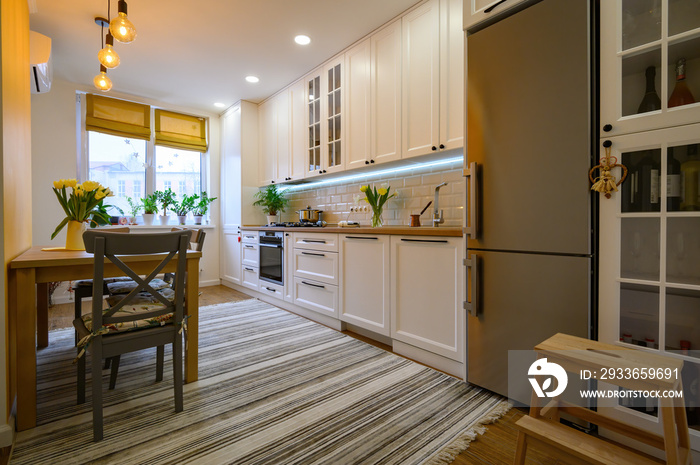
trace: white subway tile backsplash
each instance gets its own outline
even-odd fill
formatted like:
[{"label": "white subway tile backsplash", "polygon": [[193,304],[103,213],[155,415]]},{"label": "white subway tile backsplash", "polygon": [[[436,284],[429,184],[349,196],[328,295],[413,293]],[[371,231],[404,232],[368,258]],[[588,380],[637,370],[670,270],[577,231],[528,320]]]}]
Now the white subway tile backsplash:
[{"label": "white subway tile backsplash", "polygon": [[[384,225],[408,225],[410,214],[418,214],[434,197],[434,187],[441,182],[448,182],[448,185],[441,189],[439,194],[440,208],[444,210],[445,226],[461,226],[465,191],[465,184],[462,175],[462,164],[457,162],[432,172],[427,169],[417,169],[380,179],[373,179],[369,182],[364,179],[356,180],[348,184],[317,188],[310,188],[288,193],[290,201],[287,212],[282,215],[282,221],[297,221],[299,216],[294,211],[308,207],[324,210],[323,219],[330,224],[345,220],[358,221],[362,225],[370,225],[371,212],[350,212],[350,208],[369,206],[363,200],[356,204],[354,200],[355,195],[365,196],[360,191],[361,185],[379,186],[386,181],[398,195],[387,202],[384,212]],[[422,225],[431,225],[432,206],[421,217]]]}]

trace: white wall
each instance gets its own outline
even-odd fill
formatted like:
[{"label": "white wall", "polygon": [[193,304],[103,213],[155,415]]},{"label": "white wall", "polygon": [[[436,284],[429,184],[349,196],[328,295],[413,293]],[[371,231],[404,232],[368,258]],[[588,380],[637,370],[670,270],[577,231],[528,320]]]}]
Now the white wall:
[{"label": "white wall", "polygon": [[[43,94],[32,94],[31,101],[32,164],[32,217],[33,231],[32,244],[41,245],[62,246],[65,242],[64,230],[52,242],[49,237],[63,217],[63,213],[51,189],[54,180],[79,177],[77,142],[79,135],[79,119],[76,113],[76,91],[93,92],[94,88],[80,85],[54,78],[50,92]],[[156,101],[110,91],[107,96],[139,102],[167,109],[209,118],[209,166],[206,189],[210,196],[220,197],[220,155],[220,128],[218,115],[180,107],[164,105]],[[218,199],[210,209],[210,223],[216,226],[215,230],[207,234],[200,278],[200,285],[210,285],[219,284],[219,212]],[[57,302],[66,301],[67,295],[59,290],[54,296]]]}]

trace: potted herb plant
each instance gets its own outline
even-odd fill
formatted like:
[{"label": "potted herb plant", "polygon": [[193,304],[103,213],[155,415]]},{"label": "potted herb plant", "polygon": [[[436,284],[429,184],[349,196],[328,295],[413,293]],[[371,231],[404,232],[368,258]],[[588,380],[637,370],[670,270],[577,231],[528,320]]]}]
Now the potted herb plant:
[{"label": "potted herb plant", "polygon": [[262,206],[262,210],[267,216],[268,225],[279,220],[278,215],[280,212],[284,212],[289,200],[283,196],[283,192],[278,191],[276,185],[269,185],[263,190],[257,192],[254,196],[257,200],[252,204],[255,206]]},{"label": "potted herb plant", "polygon": [[144,225],[152,225],[155,215],[158,211],[157,204],[158,200],[156,194],[152,194],[141,199],[143,206],[144,213],[142,215]]},{"label": "potted herb plant", "polygon": [[207,214],[209,206],[218,197],[209,197],[206,191],[201,192],[199,203],[198,201],[193,211],[194,224],[201,225],[203,216]]},{"label": "potted herb plant", "polygon": [[180,226],[185,224],[187,214],[191,211],[196,207],[196,202],[199,197],[200,196],[196,194],[189,195],[184,195],[181,201],[173,204],[173,209],[177,215]]},{"label": "potted herb plant", "polygon": [[177,202],[175,193],[169,188],[164,191],[157,191],[152,195],[155,195],[158,203],[160,203],[161,207],[161,212],[160,221],[162,225],[168,225],[168,216],[167,207],[174,206]]},{"label": "potted herb plant", "polygon": [[137,200],[130,198],[132,197],[127,197],[127,201],[129,205],[129,211],[130,215],[128,218],[128,224],[136,225],[136,217],[139,213],[142,207],[142,203]]}]

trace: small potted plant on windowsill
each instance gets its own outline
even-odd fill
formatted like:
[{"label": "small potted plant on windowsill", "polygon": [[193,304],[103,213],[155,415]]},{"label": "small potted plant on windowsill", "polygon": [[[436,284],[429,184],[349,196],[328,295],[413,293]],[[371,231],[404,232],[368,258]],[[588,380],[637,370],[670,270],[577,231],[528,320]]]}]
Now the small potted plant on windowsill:
[{"label": "small potted plant on windowsill", "polygon": [[200,196],[200,199],[193,211],[194,224],[201,225],[203,216],[207,214],[209,206],[218,197],[208,197],[207,191],[203,191]]},{"label": "small potted plant on windowsill", "polygon": [[143,205],[137,200],[130,198],[132,197],[127,197],[127,201],[129,205],[129,211],[130,215],[128,218],[128,224],[133,225],[137,224],[136,217],[139,213]]},{"label": "small potted plant on windowsill", "polygon": [[277,190],[277,186],[273,184],[268,186],[263,190],[257,192],[254,196],[257,200],[252,204],[255,206],[263,206],[262,210],[267,216],[268,225],[269,224],[279,221],[278,215],[280,212],[284,212],[289,200],[283,196],[283,193]]},{"label": "small potted plant on windowsill", "polygon": [[149,226],[153,224],[154,218],[158,210],[157,205],[157,198],[155,194],[152,194],[141,199],[143,206],[144,213],[142,215],[144,225],[148,225]]},{"label": "small potted plant on windowsill", "polygon": [[169,188],[164,191],[157,191],[153,194],[157,201],[161,205],[162,213],[160,217],[160,221],[162,225],[168,225],[168,216],[167,207],[174,206],[177,202],[175,193]]},{"label": "small potted plant on windowsill", "polygon": [[187,214],[191,211],[196,207],[196,201],[200,196],[196,194],[190,195],[192,196],[184,195],[181,201],[173,204],[173,209],[177,215],[180,226],[185,224]]}]

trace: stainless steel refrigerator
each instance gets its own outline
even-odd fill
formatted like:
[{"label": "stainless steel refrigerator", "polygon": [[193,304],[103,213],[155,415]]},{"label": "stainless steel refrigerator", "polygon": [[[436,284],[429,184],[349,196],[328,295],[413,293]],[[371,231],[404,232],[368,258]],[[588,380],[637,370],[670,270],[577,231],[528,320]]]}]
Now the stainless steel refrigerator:
[{"label": "stainless steel refrigerator", "polygon": [[474,167],[468,179],[467,204],[468,227],[475,232],[466,235],[468,306],[467,381],[504,395],[508,394],[508,350],[531,349],[538,343],[558,332],[590,338],[593,325],[593,271],[595,226],[591,215],[595,206],[587,176],[595,149],[595,90],[593,14],[589,2],[584,0],[543,0],[467,35],[467,165]]}]

